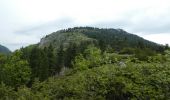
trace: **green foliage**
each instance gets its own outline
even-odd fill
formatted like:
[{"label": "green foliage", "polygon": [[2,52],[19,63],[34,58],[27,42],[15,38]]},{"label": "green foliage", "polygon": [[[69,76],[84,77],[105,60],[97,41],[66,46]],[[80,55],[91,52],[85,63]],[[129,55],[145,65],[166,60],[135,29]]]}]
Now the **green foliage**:
[{"label": "green foliage", "polygon": [[85,58],[90,61],[90,67],[89,65],[90,68],[95,67],[96,67],[100,66],[101,60],[102,59],[101,56],[101,50],[93,46],[89,46],[84,52]]},{"label": "green foliage", "polygon": [[4,55],[0,55],[0,100],[70,100],[137,100],[170,100],[170,52],[168,46],[159,45],[143,39],[137,36],[128,33],[120,29],[102,29],[87,27],[77,27],[59,31],[47,36],[41,40],[39,44],[30,46],[16,51],[8,56]]},{"label": "green foliage", "polygon": [[[40,42],[37,46],[37,47],[42,48],[48,48],[51,44],[53,48],[55,55],[60,56],[57,60],[58,60],[57,63],[61,63],[62,62],[64,64],[58,64],[60,70],[61,65],[62,66],[72,68],[72,62],[75,57],[78,54],[83,53],[85,49],[89,45],[94,45],[100,48],[101,52],[112,52],[113,54],[112,50],[121,54],[134,54],[137,59],[139,60],[146,61],[148,60],[148,56],[153,56],[154,54],[158,52],[162,54],[165,49],[164,45],[160,45],[144,39],[136,35],[131,34],[121,29],[102,29],[90,27],[74,27],[76,28],[71,28],[63,30],[58,31],[46,36],[47,37],[42,38]],[[64,53],[62,59],[64,59],[64,61],[59,61],[60,57],[61,45]]]},{"label": "green foliage", "polygon": [[0,64],[2,67],[4,63],[5,65],[7,58],[7,56],[3,55],[5,54],[0,54]]},{"label": "green foliage", "polygon": [[74,70],[77,70],[75,71],[80,70],[87,70],[89,68],[90,62],[84,58],[82,54],[81,54],[77,56],[76,56],[73,66],[74,66]]},{"label": "green foliage", "polygon": [[57,69],[58,71],[56,63],[56,56],[54,54],[54,49],[51,44],[49,47],[44,49],[45,53],[47,57],[48,63],[47,61],[49,68],[49,76],[51,76],[55,75],[56,71]]},{"label": "green foliage", "polygon": [[169,62],[170,60],[170,51],[168,50],[166,50],[165,53],[165,57],[166,57]]},{"label": "green foliage", "polygon": [[67,49],[65,55],[65,60],[64,58],[65,62],[64,61],[65,65],[66,66],[72,68],[73,67],[71,61],[72,63],[72,61],[77,54],[78,50],[77,48],[79,47],[75,44],[70,44],[70,45]]},{"label": "green foliage", "polygon": [[64,67],[64,55],[65,51],[64,50],[63,45],[61,45],[59,50],[57,54],[57,66],[58,66],[56,71],[59,73],[62,67]]},{"label": "green foliage", "polygon": [[31,53],[34,48],[38,46],[36,45],[31,45],[29,46],[28,46],[24,48],[22,47],[20,50],[23,54],[21,58],[28,61],[29,63],[31,59],[30,58]]},{"label": "green foliage", "polygon": [[73,64],[75,70],[85,70],[89,68],[98,67],[99,67],[102,62],[100,61],[102,61],[101,50],[91,45],[87,47],[87,50],[86,48],[83,54],[84,55],[80,54],[78,57],[77,55]]},{"label": "green foliage", "polygon": [[170,68],[169,63],[162,64],[154,63],[148,63],[144,62],[139,64],[133,63],[128,63],[126,67],[121,67],[116,64],[100,66],[101,67],[95,67],[90,69],[82,70],[68,76],[56,77],[50,78],[46,81],[42,83],[37,83],[33,86],[32,90],[35,94],[33,95],[43,95],[44,98],[53,99],[59,99],[68,100],[72,99],[77,100],[83,99],[94,100],[98,99],[117,100],[138,99],[154,99],[165,100],[170,99],[170,89],[169,87],[170,83],[170,79],[168,78],[170,74],[169,69],[170,71]]},{"label": "green foliage", "polygon": [[50,100],[49,97],[45,97],[42,93],[34,93],[31,89],[24,86],[22,87],[20,87],[17,92],[17,100]]},{"label": "green foliage", "polygon": [[135,54],[135,49],[133,48],[124,48],[118,53],[123,54]]},{"label": "green foliage", "polygon": [[165,50],[166,50],[170,49],[168,44],[165,44]]},{"label": "green foliage", "polygon": [[[2,83],[0,87],[0,91],[1,99],[5,99],[7,100],[11,98],[13,99],[30,100],[30,99],[43,100],[41,99],[48,100],[58,99],[67,100],[79,100],[83,99],[88,100],[105,100],[103,99],[110,100],[126,100],[133,99],[131,100],[142,99],[154,99],[165,100],[170,99],[170,79],[167,77],[170,77],[170,65],[169,61],[170,55],[169,51],[165,51],[165,55],[158,54],[157,56],[150,56],[151,61],[140,61],[139,63],[133,62],[134,56],[125,55],[121,55],[116,53],[109,53],[105,52],[101,53],[101,50],[93,46],[89,46],[85,50],[83,54],[79,54],[79,55],[75,57],[74,63],[73,65],[75,70],[70,70],[70,75],[69,73],[62,76],[53,77],[49,78],[44,82],[38,81],[33,82],[32,87],[30,88],[23,86],[19,87],[15,92],[13,88],[7,86]],[[11,59],[16,59],[21,60],[17,57],[22,55],[21,53],[16,53]],[[124,62],[125,66],[121,66],[120,62]]]},{"label": "green foliage", "polygon": [[14,89],[10,87],[5,85],[5,84],[1,82],[0,85],[0,100],[15,100],[17,96],[15,91],[12,90]]},{"label": "green foliage", "polygon": [[23,85],[28,83],[30,79],[31,70],[27,61],[23,60],[20,58],[22,54],[21,52],[17,51],[14,53],[13,54],[11,57],[10,56],[7,62],[2,69],[4,74],[2,80],[4,83],[10,86],[19,87],[17,86]]},{"label": "green foliage", "polygon": [[7,61],[7,57],[5,55],[1,54],[0,55],[0,82],[2,82],[5,76],[3,69],[5,64]]},{"label": "green foliage", "polygon": [[38,78],[42,81],[48,78],[49,72],[48,60],[47,56],[43,50],[38,48],[34,48],[31,52],[30,59],[30,64],[32,71],[32,79],[37,78]]},{"label": "green foliage", "polygon": [[152,56],[156,55],[156,52],[151,50],[152,49],[146,48],[142,50],[140,49],[136,49],[135,52],[135,57],[142,61],[147,61],[148,60],[148,56]]},{"label": "green foliage", "polygon": [[60,71],[59,66],[57,64],[57,60],[56,56],[54,52],[54,49],[52,45],[49,45],[49,47],[46,47],[43,49],[38,48],[37,45],[32,45],[30,46],[29,46],[25,48],[21,48],[21,50],[20,50],[24,55],[22,56],[22,60],[23,59],[28,61],[32,70],[32,74],[31,77],[32,75],[31,81],[35,80],[33,79],[35,78],[39,78],[40,80],[44,80],[48,78],[49,76],[53,76],[54,75],[58,72]]},{"label": "green foliage", "polygon": [[[103,51],[105,51],[108,45],[112,47],[113,48],[118,51],[124,48],[138,48],[143,49],[148,48],[154,51],[159,52],[163,52],[164,50],[164,46],[162,45],[157,44],[150,41],[144,39],[136,35],[132,34],[129,33],[121,29],[102,29],[90,27],[77,27],[70,29],[69,32],[80,32],[87,36],[87,37],[95,39],[98,41],[100,49]],[[66,32],[67,34],[67,31]]]}]

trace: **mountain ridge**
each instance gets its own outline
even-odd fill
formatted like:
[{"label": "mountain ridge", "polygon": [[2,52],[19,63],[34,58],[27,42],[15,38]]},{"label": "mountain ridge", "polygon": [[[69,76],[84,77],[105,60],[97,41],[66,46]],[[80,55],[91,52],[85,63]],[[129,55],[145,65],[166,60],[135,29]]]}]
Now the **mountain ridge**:
[{"label": "mountain ridge", "polygon": [[[130,33],[127,32],[122,29],[104,28],[86,27],[73,27],[75,28],[70,28],[57,31],[52,33],[41,39],[41,40],[38,44],[39,48],[48,47],[51,43],[54,47],[59,48],[60,45],[65,45],[63,46],[67,47],[66,44],[70,44],[71,42],[76,44],[83,41],[91,41],[91,43],[98,44],[102,44],[106,46],[110,46],[116,50],[120,50],[126,47],[137,48],[149,48],[155,51],[162,51],[164,47],[163,45],[147,40],[137,35]],[[104,49],[107,47],[100,47]]]}]

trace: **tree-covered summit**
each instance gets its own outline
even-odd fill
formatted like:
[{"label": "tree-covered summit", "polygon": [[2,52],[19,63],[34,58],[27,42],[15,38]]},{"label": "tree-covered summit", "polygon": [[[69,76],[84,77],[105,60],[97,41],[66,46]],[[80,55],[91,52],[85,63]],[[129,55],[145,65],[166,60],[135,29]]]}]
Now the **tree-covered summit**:
[{"label": "tree-covered summit", "polygon": [[85,27],[73,27],[75,28],[70,28],[58,31],[48,35],[46,37],[42,38],[39,44],[40,47],[49,46],[47,45],[52,44],[53,46],[58,48],[61,44],[65,45],[66,46],[70,43],[76,43],[76,44],[86,41],[90,42],[99,46],[103,49],[105,49],[108,47],[110,47],[116,50],[117,51],[119,51],[124,48],[138,48],[143,49],[148,48],[154,51],[158,52],[162,52],[164,48],[164,46],[147,40],[143,38],[133,34],[127,32],[121,29],[117,29],[109,28],[110,29],[103,28]]}]

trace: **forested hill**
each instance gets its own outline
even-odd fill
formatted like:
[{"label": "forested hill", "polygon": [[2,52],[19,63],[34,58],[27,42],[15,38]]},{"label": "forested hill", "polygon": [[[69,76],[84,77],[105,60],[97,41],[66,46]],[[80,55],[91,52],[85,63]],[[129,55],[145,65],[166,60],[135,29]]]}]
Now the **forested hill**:
[{"label": "forested hill", "polygon": [[11,51],[7,48],[4,46],[0,45],[0,53],[7,54],[9,54]]},{"label": "forested hill", "polygon": [[121,29],[102,29],[90,27],[73,27],[75,28],[71,28],[67,29],[58,31],[46,36],[45,38],[41,39],[41,41],[39,44],[40,47],[48,47],[51,43],[54,47],[59,48],[60,45],[69,46],[70,43],[75,44],[73,43],[80,44],[83,42],[87,42],[95,44],[99,46],[104,51],[105,49],[109,47],[117,51],[119,51],[125,48],[139,48],[141,49],[148,48],[154,51],[158,52],[162,52],[164,47],[161,45],[144,39],[136,35],[132,34],[129,33]]},{"label": "forested hill", "polygon": [[0,100],[170,100],[170,49],[168,45],[164,46],[151,42],[140,37],[126,32],[120,29],[103,29],[88,27],[76,27],[55,32],[41,39],[40,43],[16,50],[10,55],[0,55]]}]

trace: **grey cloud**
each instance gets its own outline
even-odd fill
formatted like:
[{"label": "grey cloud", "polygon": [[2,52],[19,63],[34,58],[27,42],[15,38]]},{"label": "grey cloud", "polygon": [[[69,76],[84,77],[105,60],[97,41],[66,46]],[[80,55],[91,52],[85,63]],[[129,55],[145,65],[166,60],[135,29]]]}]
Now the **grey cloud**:
[{"label": "grey cloud", "polygon": [[[43,37],[46,35],[56,31],[60,29],[72,27],[75,25],[76,25],[76,23],[74,19],[67,17],[63,17],[63,18],[49,22],[45,23],[40,23],[31,25],[21,29],[21,30],[14,31],[12,32],[13,36],[17,36],[17,39],[22,39],[20,40],[15,41],[16,39],[11,41],[13,41],[15,43],[9,42],[5,44],[4,45],[10,48],[12,51],[18,49],[22,46],[25,46],[36,43]],[[23,42],[20,42],[21,41]]]},{"label": "grey cloud", "polygon": [[160,21],[150,22],[149,21],[147,22],[139,23],[128,28],[131,30],[136,33],[141,32],[145,34],[155,34],[166,33],[170,33],[170,27],[169,29],[170,23],[168,22],[164,23]]},{"label": "grey cloud", "polygon": [[156,16],[156,19],[155,16],[144,16],[145,14],[145,10],[141,11],[142,10],[137,11],[139,10],[135,10],[130,13],[125,14],[121,19],[119,19],[112,21],[103,21],[92,24],[91,26],[101,27],[110,28],[121,28],[128,31],[129,32],[135,33],[136,34],[140,33],[147,34],[152,34],[169,33],[170,35],[170,17],[169,19],[170,14],[160,15],[161,16]]},{"label": "grey cloud", "polygon": [[147,9],[144,10],[132,13],[131,14],[129,17],[127,14],[127,18],[124,18],[129,22],[126,22],[126,28],[131,31],[135,33],[151,34],[169,33],[170,33],[170,27],[169,29],[170,23],[170,17],[169,19],[170,14],[169,13],[165,13],[161,15],[162,14],[153,16],[151,15],[147,15]]},{"label": "grey cloud", "polygon": [[[156,16],[147,15],[147,13],[148,9],[136,9],[129,12],[124,13],[120,18],[116,20],[114,18],[113,20],[111,19],[103,21],[93,22],[93,24],[87,24],[87,26],[91,26],[103,28],[121,28],[128,31],[129,32],[134,33],[153,34],[166,33],[170,33],[170,27],[169,29],[170,23],[170,17],[169,19],[170,14],[168,13]],[[39,23],[39,25],[35,25],[29,26],[21,30],[18,30],[14,32],[17,34],[43,34],[43,35],[60,29],[77,26],[83,26],[83,24],[77,23],[76,24],[76,19],[74,19],[69,17],[66,17],[53,21],[45,23]]]},{"label": "grey cloud", "polygon": [[39,25],[36,25],[28,26],[28,28],[26,28],[19,30],[15,31],[15,34],[36,34],[34,33],[39,34],[43,34],[47,32],[55,31],[62,28],[66,28],[71,26],[71,25],[75,23],[75,20],[71,18],[67,17],[65,17],[54,21],[52,21],[45,23],[41,24],[43,23],[39,23]]},{"label": "grey cloud", "polygon": [[131,23],[127,21],[123,21],[122,19],[122,21],[120,20],[118,21],[112,21],[100,22],[90,25],[93,26],[103,28],[119,28],[126,29]]}]

